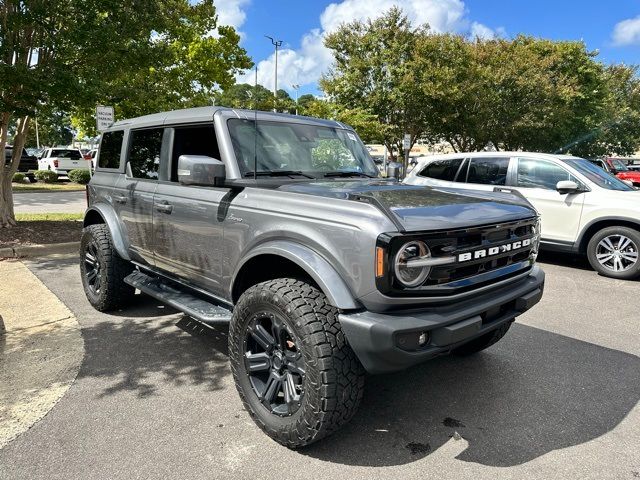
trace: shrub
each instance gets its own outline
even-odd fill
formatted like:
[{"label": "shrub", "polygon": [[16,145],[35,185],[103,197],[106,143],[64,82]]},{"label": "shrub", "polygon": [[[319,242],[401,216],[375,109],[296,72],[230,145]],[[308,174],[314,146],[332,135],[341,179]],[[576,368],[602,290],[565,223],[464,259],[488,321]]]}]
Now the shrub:
[{"label": "shrub", "polygon": [[13,176],[12,182],[17,183],[23,183],[25,178],[25,175],[22,173],[15,173]]},{"label": "shrub", "polygon": [[80,184],[87,184],[90,180],[90,174],[89,170],[85,169],[74,169],[68,172],[68,177],[70,181]]},{"label": "shrub", "polygon": [[42,181],[45,183],[54,183],[56,182],[58,178],[58,174],[52,171],[48,170],[38,170],[34,172],[34,175],[37,180]]}]

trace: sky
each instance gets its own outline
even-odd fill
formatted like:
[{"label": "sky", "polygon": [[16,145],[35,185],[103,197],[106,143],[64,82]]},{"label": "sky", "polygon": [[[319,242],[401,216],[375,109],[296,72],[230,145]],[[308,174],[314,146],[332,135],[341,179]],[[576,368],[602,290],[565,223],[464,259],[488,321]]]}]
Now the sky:
[{"label": "sky", "polygon": [[[241,45],[258,66],[258,83],[272,90],[274,79],[274,48],[266,34],[283,42],[278,58],[278,88],[284,88],[294,97],[293,85],[299,85],[299,96],[306,93],[319,94],[318,79],[331,66],[332,55],[323,45],[323,36],[344,22],[374,18],[395,5],[402,8],[414,25],[428,23],[435,32],[452,32],[471,37],[491,38],[498,36],[511,39],[519,33],[557,40],[583,40],[589,50],[597,50],[599,59],[606,63],[640,64],[640,0],[360,0],[217,0],[219,23],[234,26],[241,36]],[[255,73],[250,72],[238,76],[237,81],[253,83]]]}]

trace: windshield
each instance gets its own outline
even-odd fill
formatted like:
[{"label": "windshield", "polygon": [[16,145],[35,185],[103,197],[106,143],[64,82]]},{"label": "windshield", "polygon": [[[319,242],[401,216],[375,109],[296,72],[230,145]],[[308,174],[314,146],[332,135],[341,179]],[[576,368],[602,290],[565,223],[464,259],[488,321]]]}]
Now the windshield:
[{"label": "windshield", "polygon": [[79,150],[63,149],[53,149],[52,152],[51,157],[63,158],[76,159],[80,159],[82,158],[81,154]]},{"label": "windshield", "polygon": [[584,159],[564,159],[564,162],[572,167],[598,186],[609,190],[630,191],[634,191],[634,188],[625,183],[596,165]]},{"label": "windshield", "polygon": [[378,176],[378,170],[359,138],[350,130],[304,124],[273,121],[258,121],[256,130],[253,120],[229,119],[228,126],[230,135],[240,170],[244,176],[251,176],[255,171],[263,175],[296,175],[313,178],[327,176]]},{"label": "windshield", "polygon": [[610,159],[611,162],[614,168],[618,171],[627,171],[629,170],[625,163],[618,159]]}]

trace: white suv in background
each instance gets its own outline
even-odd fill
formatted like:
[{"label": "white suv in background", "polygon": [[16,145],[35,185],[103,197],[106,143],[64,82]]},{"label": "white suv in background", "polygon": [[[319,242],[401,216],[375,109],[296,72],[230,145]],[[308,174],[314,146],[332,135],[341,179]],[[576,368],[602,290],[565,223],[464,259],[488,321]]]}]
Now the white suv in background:
[{"label": "white suv in background", "polygon": [[640,246],[640,192],[587,160],[571,156],[521,152],[475,152],[421,157],[404,181],[408,184],[480,190],[509,189],[519,191],[541,214],[542,249],[586,254],[592,267],[600,273],[613,278],[628,279],[640,276],[639,250]]}]

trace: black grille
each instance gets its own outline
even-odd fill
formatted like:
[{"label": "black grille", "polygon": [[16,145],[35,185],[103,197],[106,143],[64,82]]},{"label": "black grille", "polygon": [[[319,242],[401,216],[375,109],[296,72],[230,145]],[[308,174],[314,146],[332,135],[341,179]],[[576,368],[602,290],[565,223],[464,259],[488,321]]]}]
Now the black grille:
[{"label": "black grille", "polygon": [[[519,221],[451,231],[420,233],[407,235],[395,234],[380,239],[380,243],[386,244],[387,252],[387,263],[390,267],[390,275],[378,280],[378,288],[384,293],[391,295],[450,295],[508,278],[530,269],[533,263],[533,258],[536,218]],[[427,244],[433,257],[453,257],[457,259],[452,263],[432,267],[429,275],[422,285],[409,289],[396,280],[392,272],[395,256],[401,246],[411,240],[421,240]],[[531,245],[521,248],[514,248],[484,257],[474,258],[476,251],[511,245],[526,239],[531,239]],[[471,252],[472,259],[465,261],[458,261],[460,254]]]}]

